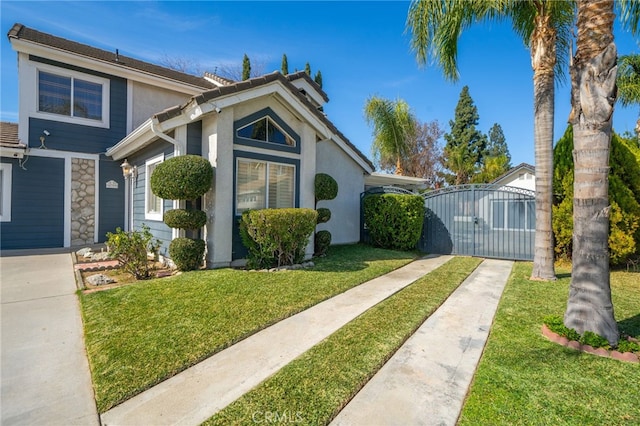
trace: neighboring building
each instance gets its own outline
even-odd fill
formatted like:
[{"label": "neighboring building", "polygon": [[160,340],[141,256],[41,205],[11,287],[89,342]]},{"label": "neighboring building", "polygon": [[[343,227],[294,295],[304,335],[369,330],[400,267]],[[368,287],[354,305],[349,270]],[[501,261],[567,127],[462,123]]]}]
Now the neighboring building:
[{"label": "neighboring building", "polygon": [[508,186],[535,191],[535,167],[526,163],[521,163],[508,171],[490,183],[493,184],[503,186]]},{"label": "neighboring building", "polygon": [[[318,203],[331,209],[332,220],[318,228],[331,230],[334,244],[359,241],[359,194],[364,190],[366,177],[373,172],[373,165],[327,118],[321,109],[329,98],[304,72],[283,76],[279,72],[237,83],[208,73],[200,78],[126,57],[47,34],[16,24],[7,35],[18,55],[20,108],[17,138],[25,142],[21,147],[15,139],[7,149],[3,140],[1,160],[2,166],[2,197],[1,248],[70,247],[105,241],[105,234],[118,228],[138,229],[145,223],[163,243],[162,254],[166,254],[168,243],[179,234],[162,223],[163,212],[185,204],[156,198],[150,191],[149,176],[158,163],[177,155],[192,154],[207,157],[215,169],[214,187],[200,201],[209,218],[203,234],[207,242],[207,266],[223,266],[246,255],[238,234],[238,216],[248,208],[279,207],[315,207],[314,174],[324,172],[338,180],[338,198]],[[124,179],[121,167],[125,162],[133,167],[130,178]],[[5,197],[9,200],[10,214],[5,221]]]}]

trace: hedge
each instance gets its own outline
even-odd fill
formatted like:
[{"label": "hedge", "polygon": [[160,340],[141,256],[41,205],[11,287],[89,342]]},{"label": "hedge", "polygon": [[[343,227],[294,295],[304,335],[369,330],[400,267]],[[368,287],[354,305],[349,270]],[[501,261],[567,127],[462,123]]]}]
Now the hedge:
[{"label": "hedge", "polygon": [[410,250],[415,249],[421,235],[425,212],[424,201],[420,195],[396,194],[374,194],[364,197],[364,218],[373,245],[385,248],[403,250]]},{"label": "hedge", "polygon": [[309,242],[310,237],[316,225],[317,214],[315,210],[303,208],[288,208],[284,209],[266,209],[245,211],[241,217],[240,230],[242,241],[249,251],[248,266],[252,268],[265,268],[276,267],[298,263],[304,259],[305,249]]}]

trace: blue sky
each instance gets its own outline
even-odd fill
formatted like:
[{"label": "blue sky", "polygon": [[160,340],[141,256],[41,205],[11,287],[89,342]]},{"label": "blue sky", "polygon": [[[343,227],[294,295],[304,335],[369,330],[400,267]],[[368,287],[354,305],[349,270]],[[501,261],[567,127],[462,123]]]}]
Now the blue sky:
[{"label": "blue sky", "polygon": [[[17,121],[18,104],[16,55],[5,36],[15,22],[62,37],[151,62],[160,62],[164,56],[188,58],[207,71],[229,64],[240,64],[245,53],[266,72],[280,70],[282,54],[287,53],[290,71],[303,69],[306,62],[310,63],[313,75],[319,68],[330,101],[325,108],[328,118],[361,150],[370,157],[371,133],[362,113],[365,102],[370,95],[405,99],[421,121],[438,121],[447,132],[462,87],[467,84],[480,116],[479,129],[485,132],[495,123],[499,123],[504,131],[514,165],[523,162],[534,163],[532,74],[528,49],[513,33],[507,24],[487,24],[475,26],[462,36],[459,47],[460,80],[455,84],[444,80],[439,69],[432,66],[419,68],[409,46],[410,37],[404,30],[409,3],[404,1],[382,2],[308,2],[304,1],[274,2],[209,2],[112,1],[58,2],[2,1],[0,7],[2,37],[1,50],[1,91],[0,120]],[[556,113],[555,140],[563,134],[570,109],[570,85],[568,81],[556,89]],[[614,128],[619,132],[633,130],[639,109],[616,106]],[[639,42],[616,27],[616,38],[619,54],[638,53]]]}]

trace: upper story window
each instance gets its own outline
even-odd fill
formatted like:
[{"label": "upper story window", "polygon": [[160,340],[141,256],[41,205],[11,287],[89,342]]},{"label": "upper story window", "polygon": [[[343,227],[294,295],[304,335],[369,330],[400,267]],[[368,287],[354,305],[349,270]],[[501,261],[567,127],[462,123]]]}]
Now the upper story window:
[{"label": "upper story window", "polygon": [[273,143],[290,146],[295,146],[295,140],[283,130],[268,117],[265,117],[259,120],[242,127],[237,130],[237,136],[244,138]]},{"label": "upper story window", "polygon": [[37,101],[36,108],[37,114],[45,118],[93,126],[108,127],[109,111],[108,101],[109,97],[109,80],[104,78],[80,73],[75,71],[44,66],[39,66],[37,72]]}]

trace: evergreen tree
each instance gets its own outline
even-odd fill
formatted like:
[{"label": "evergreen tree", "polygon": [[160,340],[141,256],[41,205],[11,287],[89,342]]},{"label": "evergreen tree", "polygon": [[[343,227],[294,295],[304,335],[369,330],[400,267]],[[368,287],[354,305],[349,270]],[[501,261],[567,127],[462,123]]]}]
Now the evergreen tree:
[{"label": "evergreen tree", "polygon": [[305,65],[305,70],[304,70],[307,74],[307,75],[311,76],[311,68],[309,63],[308,61]]},{"label": "evergreen tree", "polygon": [[245,53],[243,59],[242,80],[247,80],[250,78],[251,74],[251,67],[249,57]]},{"label": "evergreen tree", "polygon": [[444,135],[446,141],[443,158],[443,166],[453,173],[444,176],[449,184],[459,185],[469,183],[482,163],[487,144],[487,137],[483,133],[476,129],[479,119],[478,111],[470,95],[468,86],[464,86],[461,92],[459,100],[455,110],[454,120],[449,121],[451,132]]},{"label": "evergreen tree", "polygon": [[318,70],[315,75],[314,80],[320,87],[321,89],[323,84],[322,79],[322,75],[320,70]]},{"label": "evergreen tree", "polygon": [[289,74],[288,66],[288,62],[286,54],[283,54],[282,58],[281,67],[281,71],[283,75],[285,75]]},{"label": "evergreen tree", "polygon": [[489,143],[485,155],[492,157],[505,156],[510,164],[511,158],[503,131],[501,127],[498,123],[495,123],[489,131],[488,135]]}]

